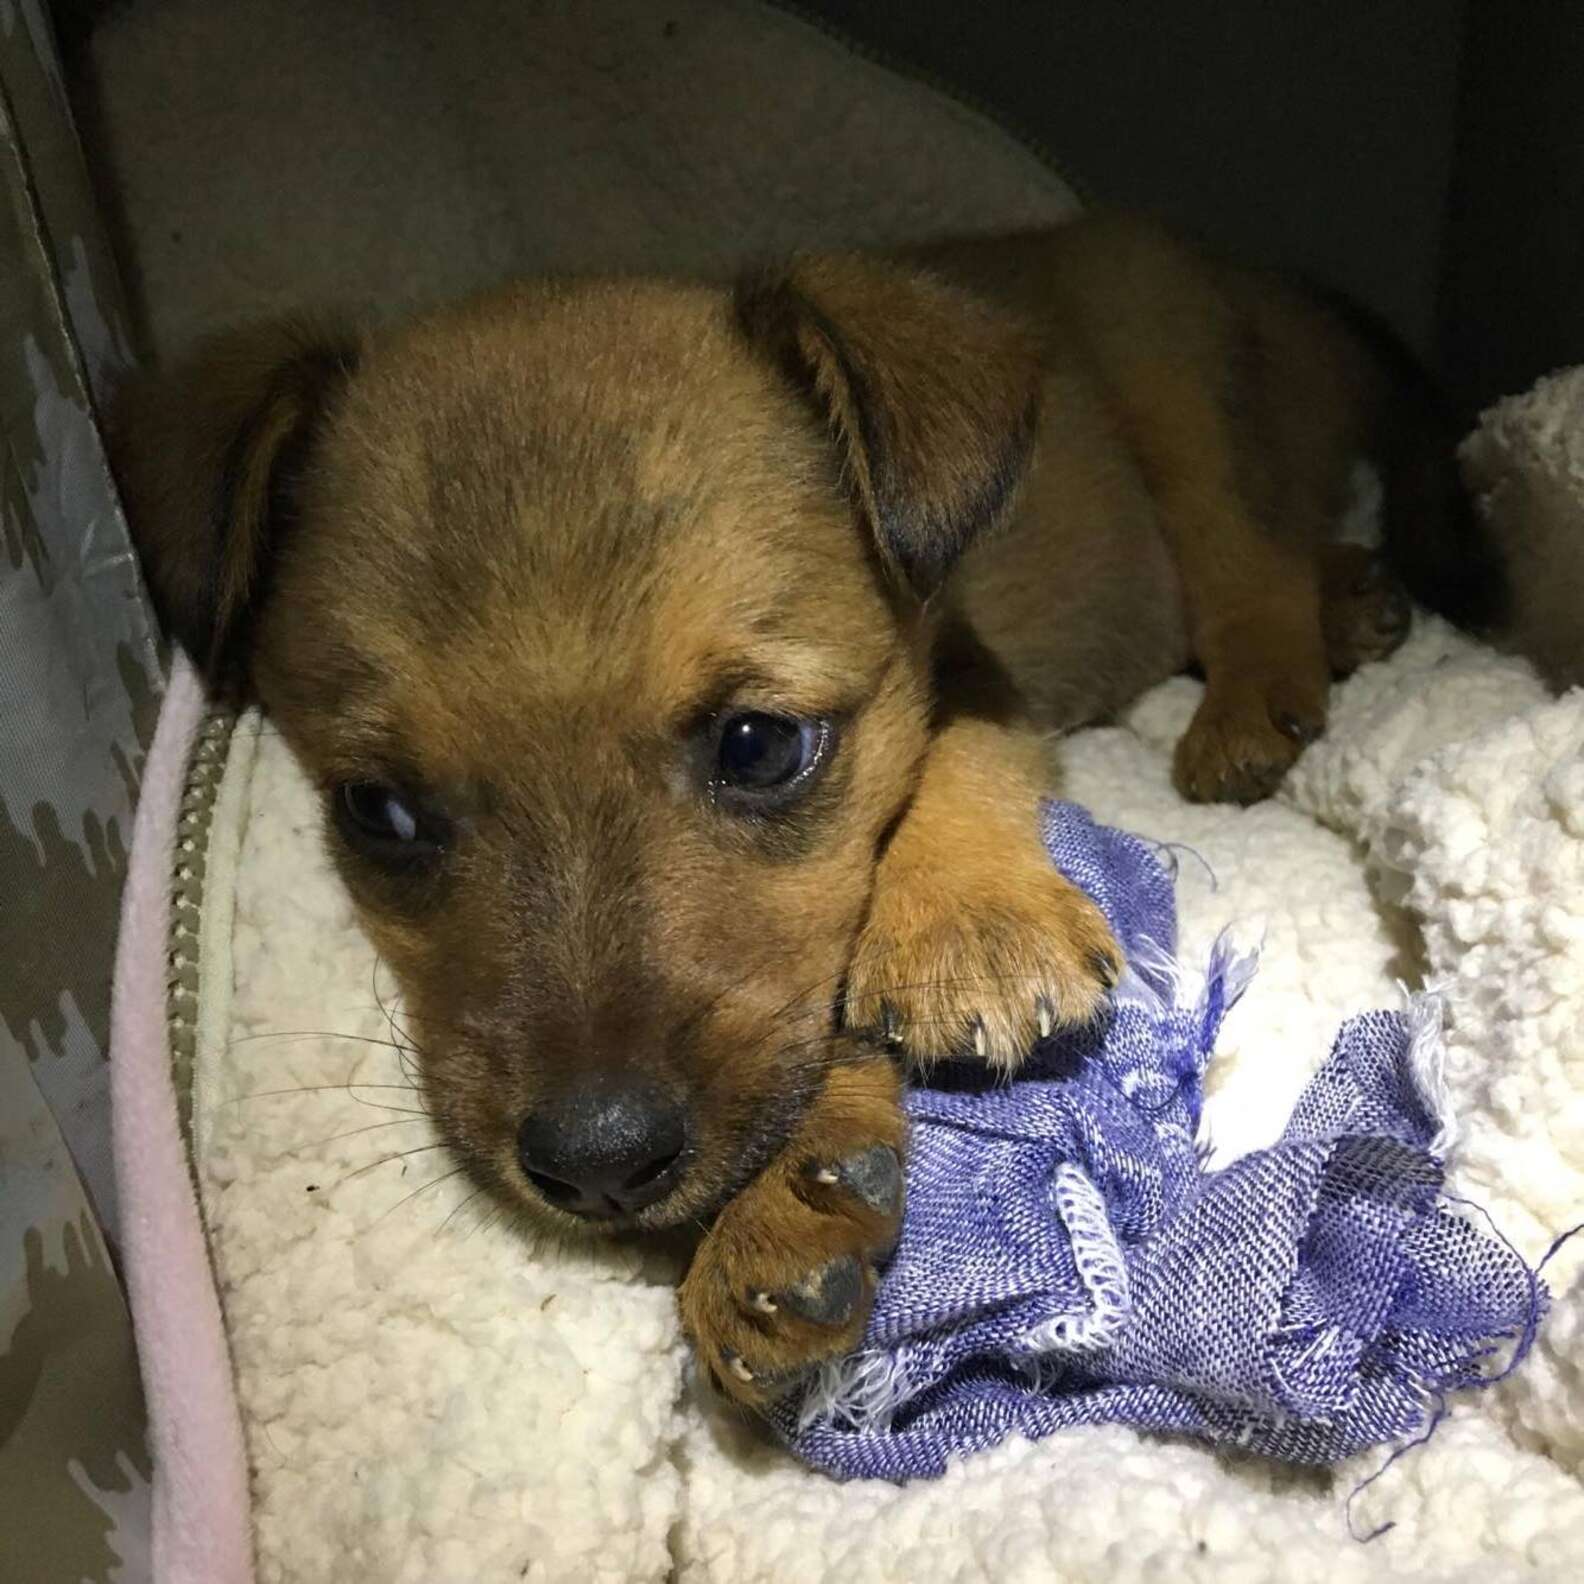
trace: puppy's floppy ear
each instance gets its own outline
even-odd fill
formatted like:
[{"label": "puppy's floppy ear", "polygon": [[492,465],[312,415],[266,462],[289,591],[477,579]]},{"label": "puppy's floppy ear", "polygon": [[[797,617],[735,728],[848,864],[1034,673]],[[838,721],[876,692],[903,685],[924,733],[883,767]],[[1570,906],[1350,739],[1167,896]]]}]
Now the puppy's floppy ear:
[{"label": "puppy's floppy ear", "polygon": [[234,682],[246,629],[280,542],[296,516],[298,490],[317,426],[357,359],[357,340],[348,333],[303,320],[226,333],[204,343],[184,363],[135,376],[117,395],[106,423],[110,454],[154,599],[168,630],[216,684]]},{"label": "puppy's floppy ear", "polygon": [[857,255],[812,256],[740,282],[735,300],[739,321],[750,341],[787,374],[827,420],[842,454],[846,479],[887,569],[922,599],[934,593],[966,546],[1005,512],[1028,460],[1038,415],[1040,368],[1037,339],[1021,322],[928,276]]}]

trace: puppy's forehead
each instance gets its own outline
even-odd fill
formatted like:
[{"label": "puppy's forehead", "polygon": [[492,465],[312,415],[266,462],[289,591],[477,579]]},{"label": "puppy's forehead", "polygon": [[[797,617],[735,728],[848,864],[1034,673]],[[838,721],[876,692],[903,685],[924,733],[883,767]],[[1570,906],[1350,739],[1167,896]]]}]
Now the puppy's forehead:
[{"label": "puppy's forehead", "polygon": [[330,504],[373,558],[401,580],[389,593],[400,598],[417,592],[413,571],[468,575],[531,590],[565,582],[571,594],[588,590],[594,570],[619,564],[627,574],[661,557],[676,541],[731,530],[737,544],[775,537],[786,518],[831,505],[832,459],[806,414],[736,334],[725,295],[705,288],[637,283],[591,283],[579,286],[523,286],[435,316],[377,343],[350,388],[329,440],[329,475],[341,497]]},{"label": "puppy's forehead", "polygon": [[596,284],[521,288],[445,314],[379,343],[353,382],[328,438],[317,514],[329,532],[320,554],[345,570],[312,578],[327,631],[383,695],[386,714],[423,695],[427,739],[448,698],[476,736],[481,719],[501,733],[598,704],[608,720],[654,718],[745,686],[765,702],[817,708],[850,697],[883,662],[890,625],[823,433],[737,335],[725,294],[700,287]]},{"label": "puppy's forehead", "polygon": [[546,504],[604,493],[613,467],[632,473],[660,467],[684,475],[700,461],[697,446],[748,462],[784,423],[785,409],[797,405],[749,349],[736,329],[727,294],[710,288],[654,283],[593,282],[579,285],[523,285],[438,313],[376,340],[352,386],[343,426],[366,444],[365,466],[396,457],[409,475],[393,482],[417,484],[410,471],[423,468],[431,485],[485,489],[513,475],[500,464],[515,461],[537,469]]}]

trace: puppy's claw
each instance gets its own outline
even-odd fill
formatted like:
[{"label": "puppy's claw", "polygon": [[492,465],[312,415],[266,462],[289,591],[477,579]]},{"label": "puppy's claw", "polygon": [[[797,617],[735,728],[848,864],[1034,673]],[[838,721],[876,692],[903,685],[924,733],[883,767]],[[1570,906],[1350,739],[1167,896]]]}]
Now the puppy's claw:
[{"label": "puppy's claw", "polygon": [[[745,1388],[750,1388],[753,1396],[760,1401],[773,1400],[807,1379],[817,1366],[809,1365],[778,1372],[756,1369],[729,1349],[722,1349],[721,1361],[733,1380]],[[719,1371],[712,1367],[708,1371],[710,1381],[716,1392],[723,1397],[731,1398],[738,1394],[730,1390]]]},{"label": "puppy's claw", "polygon": [[972,1041],[976,1057],[984,1059],[988,1051],[988,1038],[985,1026],[981,1019],[976,1019],[973,1026]]},{"label": "puppy's claw", "polygon": [[1089,961],[1096,978],[1107,991],[1114,989],[1120,978],[1120,966],[1114,954],[1097,949],[1090,952]]},{"label": "puppy's claw", "polygon": [[902,1050],[906,1044],[903,1021],[898,1009],[889,1001],[881,999],[877,1015],[871,1024],[861,1013],[856,996],[848,1000],[846,1015],[851,1027],[872,1041],[893,1052]]},{"label": "puppy's claw", "polygon": [[888,1002],[882,1002],[880,1014],[880,1028],[882,1042],[889,1048],[894,1050],[902,1048],[905,1042],[898,1011]]},{"label": "puppy's claw", "polygon": [[1050,1004],[1046,998],[1041,997],[1036,1000],[1036,1022],[1040,1039],[1048,1039],[1053,1032],[1054,1020]]},{"label": "puppy's claw", "polygon": [[1303,720],[1289,711],[1283,711],[1278,714],[1276,724],[1283,734],[1301,745],[1306,746],[1316,740],[1323,733],[1323,724],[1310,720]]}]

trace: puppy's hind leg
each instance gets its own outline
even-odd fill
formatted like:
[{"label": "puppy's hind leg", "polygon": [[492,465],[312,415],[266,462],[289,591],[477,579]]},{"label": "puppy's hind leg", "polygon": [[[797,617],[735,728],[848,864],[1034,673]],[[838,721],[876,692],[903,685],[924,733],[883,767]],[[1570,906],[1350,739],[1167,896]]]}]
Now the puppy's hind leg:
[{"label": "puppy's hind leg", "polygon": [[1386,659],[1403,643],[1411,624],[1412,609],[1409,594],[1378,552],[1361,545],[1340,542],[1327,545],[1321,555],[1322,618],[1327,654],[1334,677],[1346,677],[1365,663]]},{"label": "puppy's hind leg", "polygon": [[1322,622],[1317,548],[1309,532],[1272,532],[1256,515],[1242,476],[1233,426],[1212,379],[1190,366],[1164,359],[1130,371],[1127,399],[1132,438],[1180,572],[1192,651],[1206,677],[1206,695],[1176,751],[1173,776],[1179,791],[1190,800],[1250,803],[1271,795],[1302,750],[1325,729],[1330,673]]}]

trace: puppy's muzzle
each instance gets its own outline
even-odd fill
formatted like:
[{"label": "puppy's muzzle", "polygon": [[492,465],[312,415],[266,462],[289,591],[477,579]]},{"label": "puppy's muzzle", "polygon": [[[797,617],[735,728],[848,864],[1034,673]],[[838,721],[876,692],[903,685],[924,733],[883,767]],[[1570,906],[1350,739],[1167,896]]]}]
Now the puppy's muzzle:
[{"label": "puppy's muzzle", "polygon": [[606,1220],[636,1212],[663,1199],[682,1176],[688,1143],[687,1117],[681,1107],[661,1092],[644,1085],[581,1087],[525,1117],[518,1131],[518,1158],[528,1182],[552,1206],[585,1219]]}]

